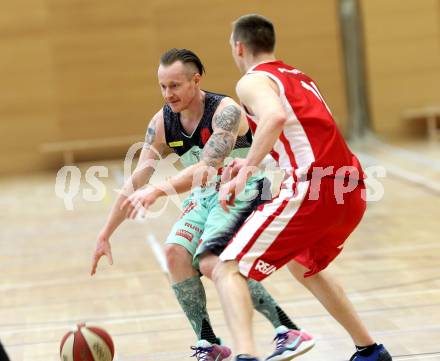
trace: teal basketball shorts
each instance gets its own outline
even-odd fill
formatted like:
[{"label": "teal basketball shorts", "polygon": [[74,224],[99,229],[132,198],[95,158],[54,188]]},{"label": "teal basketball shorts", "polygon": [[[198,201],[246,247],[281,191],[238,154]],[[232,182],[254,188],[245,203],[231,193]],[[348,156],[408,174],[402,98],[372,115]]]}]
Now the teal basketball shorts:
[{"label": "teal basketball shorts", "polygon": [[214,191],[203,197],[200,193],[192,193],[183,203],[183,211],[180,217],[173,227],[166,240],[166,244],[178,244],[184,247],[194,258],[193,265],[198,269],[198,256],[207,251],[216,255],[220,255],[232,237],[242,225],[246,219],[258,206],[271,199],[270,192],[270,183],[266,178],[256,177],[249,180],[243,193],[235,200],[235,204],[229,208],[229,212],[225,212],[221,207],[218,198],[218,192]]}]

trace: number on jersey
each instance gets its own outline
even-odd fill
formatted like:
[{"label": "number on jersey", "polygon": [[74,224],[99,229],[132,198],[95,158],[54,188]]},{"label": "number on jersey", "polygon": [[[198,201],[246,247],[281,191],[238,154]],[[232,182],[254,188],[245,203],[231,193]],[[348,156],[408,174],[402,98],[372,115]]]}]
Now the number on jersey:
[{"label": "number on jersey", "polygon": [[331,111],[318,89],[312,80],[310,83],[304,82],[306,81],[301,81],[301,85],[306,89],[310,91],[323,103],[330,114],[331,114]]}]

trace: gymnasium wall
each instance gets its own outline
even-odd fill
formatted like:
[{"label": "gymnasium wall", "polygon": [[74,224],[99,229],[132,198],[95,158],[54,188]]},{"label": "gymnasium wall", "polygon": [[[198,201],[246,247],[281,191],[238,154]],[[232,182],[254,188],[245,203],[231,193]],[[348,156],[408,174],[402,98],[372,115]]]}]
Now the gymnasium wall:
[{"label": "gymnasium wall", "polygon": [[[161,53],[171,47],[186,47],[195,51],[205,63],[207,71],[203,86],[207,89],[234,95],[234,86],[239,76],[231,57],[228,42],[231,21],[243,13],[256,12],[273,19],[278,31],[278,57],[298,67],[315,78],[344,131],[347,114],[339,29],[337,0],[313,1],[289,0],[270,2],[263,0],[246,1],[158,0],[143,1],[139,0],[15,0],[3,3],[0,15],[0,173],[6,174],[60,167],[62,155],[48,155],[39,153],[39,145],[47,142],[143,134],[150,118],[162,104],[156,77],[158,59]],[[111,158],[123,155],[123,149],[103,151],[90,151],[80,155],[81,159]]]},{"label": "gymnasium wall", "polygon": [[426,137],[426,125],[424,121],[411,120],[403,121],[401,114],[408,109],[440,104],[440,0],[361,0],[364,21],[368,90],[373,129],[381,138],[390,139],[413,137]]}]

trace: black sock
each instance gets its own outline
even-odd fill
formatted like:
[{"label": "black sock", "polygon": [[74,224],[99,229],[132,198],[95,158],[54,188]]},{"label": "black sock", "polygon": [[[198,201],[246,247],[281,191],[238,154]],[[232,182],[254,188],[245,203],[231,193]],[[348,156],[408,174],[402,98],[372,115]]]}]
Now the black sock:
[{"label": "black sock", "polygon": [[236,356],[238,357],[236,358],[248,359],[252,360],[256,358],[248,354],[240,354]]},{"label": "black sock", "polygon": [[285,313],[264,287],[262,284],[254,280],[249,279],[248,284],[254,308],[270,321],[274,328],[276,328],[282,325],[290,329],[298,330],[298,328]]},{"label": "black sock", "polygon": [[290,329],[295,330],[299,330],[298,326],[291,320],[279,306],[276,306],[276,309],[281,325],[285,326]]},{"label": "black sock", "polygon": [[210,323],[209,316],[206,307],[206,296],[204,288],[199,276],[193,276],[193,277],[178,283],[173,284],[172,287],[175,293],[177,299],[194,330],[198,340],[204,339],[211,343],[218,343],[218,339],[215,335]]},{"label": "black sock", "polygon": [[377,345],[375,342],[374,344],[366,346],[361,346],[355,345],[357,352],[360,356],[368,357],[369,356],[374,352],[375,348]]},{"label": "black sock", "polygon": [[220,344],[220,342],[219,338],[217,338],[209,322],[205,319],[204,318],[202,322],[201,335],[201,339],[205,340],[211,343],[212,344]]},{"label": "black sock", "polygon": [[0,361],[9,361],[9,359],[0,341]]}]

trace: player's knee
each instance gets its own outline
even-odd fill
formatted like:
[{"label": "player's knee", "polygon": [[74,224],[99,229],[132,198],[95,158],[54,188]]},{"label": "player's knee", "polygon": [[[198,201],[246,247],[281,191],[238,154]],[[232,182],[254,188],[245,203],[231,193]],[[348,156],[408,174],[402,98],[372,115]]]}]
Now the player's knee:
[{"label": "player's knee", "polygon": [[205,254],[199,257],[199,269],[202,274],[210,279],[212,279],[213,275],[213,272],[216,265],[219,260],[218,261],[218,256],[211,254]]},{"label": "player's knee", "polygon": [[169,271],[172,273],[186,267],[192,267],[192,257],[188,251],[182,246],[178,244],[167,244],[165,247],[165,255]]},{"label": "player's knee", "polygon": [[306,283],[306,279],[304,277],[304,273],[308,271],[307,268],[306,268],[300,264],[294,261],[292,261],[288,263],[288,268],[291,273],[295,278],[297,281],[304,285]]},{"label": "player's knee", "polygon": [[212,279],[212,276],[213,268],[212,264],[203,259],[199,262],[199,269],[202,274],[210,279]]},{"label": "player's knee", "polygon": [[219,282],[224,279],[225,279],[239,273],[238,267],[236,262],[234,261],[227,261],[223,262],[219,260],[216,264],[212,272],[212,280],[215,282]]}]

